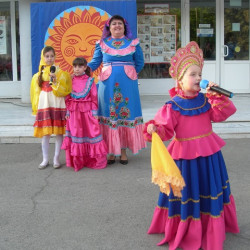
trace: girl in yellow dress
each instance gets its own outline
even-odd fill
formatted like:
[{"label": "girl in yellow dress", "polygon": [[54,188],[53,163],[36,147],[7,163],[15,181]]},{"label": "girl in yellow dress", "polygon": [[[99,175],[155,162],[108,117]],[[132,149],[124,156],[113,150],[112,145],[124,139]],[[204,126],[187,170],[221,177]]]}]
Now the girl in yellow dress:
[{"label": "girl in yellow dress", "polygon": [[49,164],[49,141],[52,134],[55,134],[55,152],[53,162],[54,168],[60,168],[59,156],[64,132],[65,134],[65,129],[66,119],[65,121],[66,110],[64,96],[68,95],[71,91],[71,78],[69,74],[63,71],[54,65],[55,59],[55,50],[51,46],[46,46],[41,53],[41,58],[38,72],[32,77],[30,93],[32,106],[32,114],[36,116],[34,127],[34,136],[42,138],[42,148],[43,160],[38,169],[45,169]]}]

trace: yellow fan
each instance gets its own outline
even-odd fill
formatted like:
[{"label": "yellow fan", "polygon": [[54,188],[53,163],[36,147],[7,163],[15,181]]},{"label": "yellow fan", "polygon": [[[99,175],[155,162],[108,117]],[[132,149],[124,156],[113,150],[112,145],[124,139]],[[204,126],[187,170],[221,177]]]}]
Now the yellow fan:
[{"label": "yellow fan", "polygon": [[152,135],[151,154],[152,176],[152,182],[160,187],[160,191],[168,195],[169,195],[171,188],[174,195],[178,197],[182,197],[181,190],[185,187],[185,182],[178,167],[177,166],[169,153],[166,147],[159,136],[155,131]]}]

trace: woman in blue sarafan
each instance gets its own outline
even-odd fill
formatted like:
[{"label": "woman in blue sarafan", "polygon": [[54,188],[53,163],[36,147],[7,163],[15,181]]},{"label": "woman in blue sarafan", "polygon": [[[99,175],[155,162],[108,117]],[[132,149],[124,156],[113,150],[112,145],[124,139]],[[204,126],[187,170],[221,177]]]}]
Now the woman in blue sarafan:
[{"label": "woman in blue sarafan", "polygon": [[132,34],[126,20],[120,16],[115,15],[106,22],[103,32],[102,39],[96,43],[95,51],[92,60],[88,65],[94,72],[103,62],[103,67],[99,77],[100,79],[98,90],[98,104],[99,102],[98,114],[103,137],[108,147],[108,164],[115,163],[116,156],[120,156],[120,163],[126,165],[128,161],[126,149],[130,149],[133,154],[137,154],[141,149],[146,147],[146,143],[143,136],[143,122],[141,106],[138,85],[138,74],[142,69],[144,65],[143,53],[139,43],[139,38],[132,39]]}]

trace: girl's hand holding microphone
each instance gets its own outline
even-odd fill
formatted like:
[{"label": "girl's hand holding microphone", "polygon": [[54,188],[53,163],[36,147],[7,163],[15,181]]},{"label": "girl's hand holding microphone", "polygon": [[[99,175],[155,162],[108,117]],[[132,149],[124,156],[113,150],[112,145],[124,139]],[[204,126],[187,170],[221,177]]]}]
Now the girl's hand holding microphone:
[{"label": "girl's hand holding microphone", "polygon": [[227,90],[220,87],[219,86],[219,85],[204,79],[202,81],[201,79],[200,86],[202,89],[206,89],[207,93],[209,93],[213,95],[221,96],[222,95],[226,96],[230,98],[232,98],[234,94],[231,92]]},{"label": "girl's hand holding microphone", "polygon": [[215,95],[221,96],[222,95],[217,92],[212,90],[211,91],[211,87],[215,86],[216,87],[220,86],[219,85],[213,82],[209,82],[209,83],[206,88],[206,92],[210,94]]},{"label": "girl's hand holding microphone", "polygon": [[55,86],[56,82],[56,74],[54,73],[50,73],[50,85],[54,84]]}]

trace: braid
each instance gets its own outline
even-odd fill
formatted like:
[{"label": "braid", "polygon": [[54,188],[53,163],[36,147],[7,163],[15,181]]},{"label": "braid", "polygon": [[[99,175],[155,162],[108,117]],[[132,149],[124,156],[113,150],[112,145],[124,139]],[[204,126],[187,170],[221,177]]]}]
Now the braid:
[{"label": "braid", "polygon": [[89,66],[88,65],[85,71],[85,74],[89,76],[90,78],[91,76],[91,70]]},{"label": "braid", "polygon": [[41,89],[42,87],[43,78],[42,80],[43,70],[45,66],[43,65],[42,64],[40,75],[39,73],[38,80],[38,84]]}]

